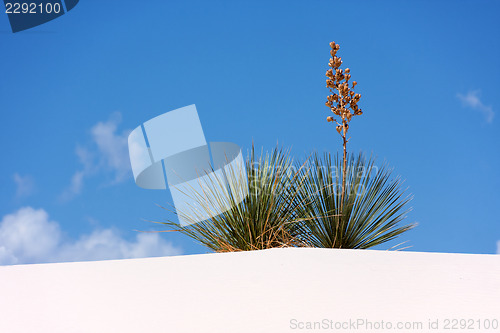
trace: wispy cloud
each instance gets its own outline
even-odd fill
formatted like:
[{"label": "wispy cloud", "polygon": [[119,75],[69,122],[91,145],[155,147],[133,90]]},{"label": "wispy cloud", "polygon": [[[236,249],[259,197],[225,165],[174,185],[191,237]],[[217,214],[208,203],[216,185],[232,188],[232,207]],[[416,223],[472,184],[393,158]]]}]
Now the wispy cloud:
[{"label": "wispy cloud", "polygon": [[480,91],[475,89],[474,91],[470,91],[465,95],[458,93],[457,98],[461,101],[463,106],[471,108],[482,113],[488,123],[492,123],[495,114],[491,106],[488,106],[483,103],[480,98]]},{"label": "wispy cloud", "polygon": [[34,180],[32,176],[28,175],[23,176],[17,173],[13,174],[13,179],[16,184],[16,197],[25,197],[30,195],[34,193],[35,189],[35,184]]},{"label": "wispy cloud", "polygon": [[100,173],[111,175],[112,179],[111,184],[117,184],[127,179],[131,174],[131,169],[129,160],[127,143],[130,130],[124,130],[118,133],[118,127],[121,121],[121,113],[113,113],[108,121],[99,122],[90,129],[91,142],[88,146],[76,146],[76,153],[81,164],[81,169],[76,171],[73,175],[69,186],[64,191],[60,197],[64,200],[71,199],[82,191],[85,179]]},{"label": "wispy cloud", "polygon": [[181,254],[180,250],[164,240],[156,233],[139,233],[133,241],[124,240],[114,229],[96,229],[89,234],[81,236],[78,240],[70,241],[63,241],[63,233],[59,224],[55,221],[51,221],[46,211],[42,209],[35,209],[31,207],[24,207],[13,213],[3,217],[0,223],[0,265],[16,264],[58,262],[135,258],[176,255]]},{"label": "wispy cloud", "polygon": [[121,121],[121,113],[114,113],[107,122],[100,122],[91,128],[91,132],[93,140],[97,146],[100,160],[99,165],[113,172],[115,177],[115,182],[120,182],[127,178],[131,170],[128,152],[128,136],[131,130],[125,130],[118,134],[117,131],[118,126]]}]

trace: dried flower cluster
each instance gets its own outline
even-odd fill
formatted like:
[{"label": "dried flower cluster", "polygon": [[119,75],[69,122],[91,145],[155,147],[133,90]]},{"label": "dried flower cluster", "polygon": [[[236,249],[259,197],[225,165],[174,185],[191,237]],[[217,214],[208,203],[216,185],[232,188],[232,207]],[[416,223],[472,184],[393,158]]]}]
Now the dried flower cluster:
[{"label": "dried flower cluster", "polygon": [[349,127],[349,123],[353,116],[361,115],[362,111],[357,104],[362,96],[354,92],[354,88],[358,82],[352,80],[351,87],[349,85],[349,81],[351,77],[350,71],[349,67],[344,70],[340,69],[342,62],[341,57],[336,56],[337,51],[339,50],[340,46],[334,42],[330,42],[331,49],[330,53],[332,57],[329,62],[329,67],[331,67],[326,73],[327,78],[326,85],[330,90],[331,94],[327,98],[326,106],[337,116],[341,117],[341,124],[332,116],[327,117],[327,122],[334,122],[338,125],[336,128],[338,132],[345,139]]}]

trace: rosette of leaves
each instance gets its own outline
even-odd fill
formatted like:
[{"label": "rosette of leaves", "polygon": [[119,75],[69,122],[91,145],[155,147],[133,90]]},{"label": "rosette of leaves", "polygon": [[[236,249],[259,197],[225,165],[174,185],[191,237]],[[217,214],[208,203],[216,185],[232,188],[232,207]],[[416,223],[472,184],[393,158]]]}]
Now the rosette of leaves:
[{"label": "rosette of leaves", "polygon": [[[222,252],[256,250],[279,247],[302,246],[303,222],[297,213],[298,207],[303,204],[302,189],[307,173],[300,173],[296,171],[288,151],[276,148],[270,153],[262,153],[257,157],[253,146],[250,155],[246,162],[246,178],[242,178],[240,170],[229,170],[232,174],[230,178],[237,180],[232,184],[233,190],[226,191],[226,184],[215,180],[209,180],[203,187],[203,193],[191,193],[190,197],[196,202],[199,209],[211,214],[215,211],[221,213],[199,223],[197,217],[183,211],[176,211],[177,215],[182,215],[183,219],[193,223],[187,226],[181,226],[177,221],[155,222],[168,226],[171,231],[178,231],[192,238],[216,252]],[[238,194],[244,183],[248,186],[248,194],[242,201]],[[203,198],[208,196],[213,199],[208,204]]]},{"label": "rosette of leaves", "polygon": [[[305,167],[299,170],[307,181],[301,188],[305,204],[298,207],[298,215],[303,218],[305,227],[303,231],[303,242],[312,247],[331,248],[366,249],[392,240],[403,233],[413,228],[416,224],[400,225],[410,210],[408,204],[411,198],[402,187],[403,181],[398,177],[393,177],[390,170],[386,164],[379,168],[375,164],[373,158],[367,159],[361,153],[356,156],[352,155],[348,157],[347,169],[343,169],[343,161],[337,156],[333,159],[329,153],[325,153],[323,157],[313,154]],[[341,178],[346,170],[345,195],[341,194]]]}]

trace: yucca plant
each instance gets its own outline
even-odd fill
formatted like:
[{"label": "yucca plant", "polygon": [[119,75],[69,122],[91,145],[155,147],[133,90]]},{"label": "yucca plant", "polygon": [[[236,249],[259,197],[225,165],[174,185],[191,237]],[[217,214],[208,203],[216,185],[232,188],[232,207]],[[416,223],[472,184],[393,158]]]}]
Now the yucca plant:
[{"label": "yucca plant", "polygon": [[405,195],[400,177],[391,177],[391,170],[385,165],[379,168],[374,164],[374,159],[366,159],[362,154],[348,156],[346,164],[339,156],[332,159],[331,154],[327,153],[322,157],[314,153],[308,161],[307,168],[302,168],[301,172],[307,180],[302,188],[301,196],[307,199],[304,205],[298,206],[298,215],[303,218],[305,229],[301,241],[313,247],[335,248],[364,249],[379,245],[391,240],[414,227],[415,224],[399,225],[409,211],[407,204],[412,197]]},{"label": "yucca plant", "polygon": [[409,197],[404,197],[400,178],[392,178],[390,170],[385,166],[373,174],[374,162],[372,158],[368,160],[361,154],[356,157],[348,154],[347,149],[349,125],[353,117],[363,115],[362,111],[358,104],[362,95],[354,92],[357,82],[351,80],[351,71],[348,67],[344,70],[340,68],[343,62],[337,54],[340,48],[339,44],[330,42],[330,57],[326,85],[330,91],[325,104],[335,116],[327,116],[327,121],[336,124],[336,130],[341,136],[343,148],[342,161],[337,156],[334,162],[328,153],[322,161],[316,154],[313,159],[313,166],[309,172],[308,195],[314,198],[301,215],[317,218],[307,221],[311,245],[321,247],[356,248],[368,248],[391,240],[402,233],[414,227],[413,224],[397,228],[398,223],[406,216]]},{"label": "yucca plant", "polygon": [[[229,170],[232,181],[230,185],[216,178],[209,179],[201,193],[192,193],[191,196],[197,207],[202,210],[201,214],[177,211],[184,221],[192,221],[190,225],[182,226],[176,221],[160,222],[193,238],[216,252],[266,249],[276,247],[303,246],[314,247],[364,249],[379,245],[391,240],[414,227],[414,224],[400,226],[408,211],[407,204],[410,198],[401,187],[402,181],[391,176],[391,171],[385,165],[378,169],[371,158],[367,160],[361,153],[357,156],[347,154],[349,124],[353,117],[363,114],[358,105],[361,95],[353,92],[357,82],[351,80],[350,68],[341,69],[342,60],[336,54],[340,47],[332,41],[331,50],[330,69],[326,72],[327,86],[330,90],[326,104],[339,121],[332,116],[327,117],[327,122],[334,122],[343,144],[342,158],[326,154],[322,159],[315,153],[304,163],[294,163],[288,152],[275,148],[270,155],[262,153],[257,158],[253,146],[246,164],[246,176],[242,177],[241,170]],[[248,195],[242,200],[240,189],[248,185]],[[200,216],[214,216],[201,222]]]},{"label": "yucca plant", "polygon": [[[345,195],[342,197],[343,159],[326,154],[322,157],[314,153],[304,162],[293,162],[288,152],[276,148],[269,154],[257,156],[253,148],[246,162],[247,178],[235,177],[240,172],[234,172],[232,178],[238,180],[226,190],[228,185],[212,177],[204,188],[203,193],[193,193],[193,198],[201,209],[211,213],[215,210],[223,212],[200,223],[198,216],[180,211],[175,212],[193,224],[182,226],[176,221],[156,222],[168,226],[170,231],[178,231],[191,237],[216,252],[256,250],[280,247],[308,247],[365,249],[385,243],[414,227],[414,223],[400,226],[408,211],[407,204],[412,197],[405,195],[400,178],[391,176],[391,171],[387,166],[377,167],[372,159],[366,159],[362,154],[349,156],[347,161]],[[246,182],[249,188],[248,195],[242,202],[238,196],[238,182]],[[208,197],[213,199],[208,202],[204,201]]]},{"label": "yucca plant", "polygon": [[[241,179],[239,170],[233,170],[232,179],[237,179],[236,184],[232,184],[233,190],[226,191],[226,185],[214,179],[209,180],[204,186],[204,193],[191,193],[192,198],[196,200],[197,206],[201,209],[211,213],[215,210],[223,213],[198,223],[199,217],[177,211],[176,213],[181,214],[184,220],[193,222],[187,226],[181,226],[177,221],[157,222],[168,226],[172,230],[176,230],[193,238],[209,248],[217,252],[254,250],[278,247],[299,246],[301,241],[301,227],[300,218],[297,214],[297,207],[301,205],[303,198],[300,197],[307,173],[299,173],[295,171],[289,152],[276,147],[272,152],[256,156],[253,146],[250,155],[246,162],[247,179]],[[248,184],[248,195],[241,201],[237,194],[237,187],[245,185],[239,181]],[[206,202],[203,198],[211,197],[211,202]],[[225,207],[232,207],[228,211]]]}]

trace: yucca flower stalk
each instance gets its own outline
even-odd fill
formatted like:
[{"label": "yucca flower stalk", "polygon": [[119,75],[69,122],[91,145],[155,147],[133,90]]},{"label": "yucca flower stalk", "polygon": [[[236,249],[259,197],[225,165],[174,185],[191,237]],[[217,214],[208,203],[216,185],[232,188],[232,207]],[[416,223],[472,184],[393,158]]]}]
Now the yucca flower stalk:
[{"label": "yucca flower stalk", "polygon": [[326,72],[327,79],[326,84],[331,93],[327,98],[326,106],[332,111],[334,115],[340,117],[340,122],[332,116],[327,117],[327,122],[333,122],[337,125],[336,129],[342,138],[343,146],[343,162],[342,189],[340,207],[341,210],[343,208],[346,185],[347,147],[348,140],[347,135],[349,128],[349,124],[353,116],[357,116],[362,115],[362,111],[357,104],[360,101],[361,95],[353,91],[358,82],[354,81],[350,84],[349,83],[351,76],[349,67],[344,70],[340,68],[343,62],[341,58],[336,55],[341,46],[332,41],[330,44],[331,49],[330,53],[332,57],[329,61],[329,65],[330,69]]}]

